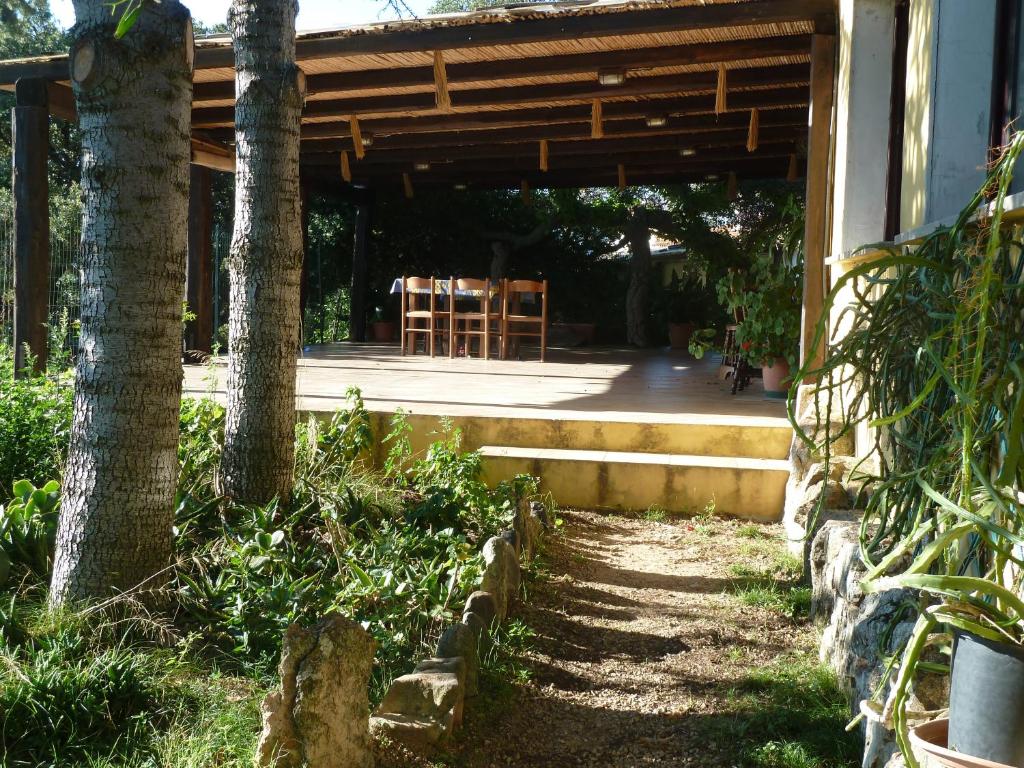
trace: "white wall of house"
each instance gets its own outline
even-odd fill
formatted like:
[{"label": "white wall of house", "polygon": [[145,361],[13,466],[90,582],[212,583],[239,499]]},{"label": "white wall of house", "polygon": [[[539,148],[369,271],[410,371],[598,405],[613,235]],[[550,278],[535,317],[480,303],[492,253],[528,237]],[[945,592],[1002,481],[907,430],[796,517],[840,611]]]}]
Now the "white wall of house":
[{"label": "white wall of house", "polygon": [[863,245],[880,241],[884,234],[891,84],[893,54],[894,0],[839,0],[839,57],[837,75],[832,251],[833,256],[848,253]]}]

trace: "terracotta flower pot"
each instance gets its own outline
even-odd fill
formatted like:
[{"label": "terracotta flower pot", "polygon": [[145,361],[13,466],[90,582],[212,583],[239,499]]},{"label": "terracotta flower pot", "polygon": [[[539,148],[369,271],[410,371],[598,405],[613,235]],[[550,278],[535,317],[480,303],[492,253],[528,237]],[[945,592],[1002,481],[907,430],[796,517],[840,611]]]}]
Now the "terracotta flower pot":
[{"label": "terracotta flower pot", "polygon": [[910,731],[910,741],[914,747],[928,755],[930,764],[944,766],[948,768],[1018,768],[1018,767],[979,758],[951,750],[947,747],[948,741],[949,719],[940,719],[920,725]]},{"label": "terracotta flower pot", "polygon": [[782,399],[787,397],[790,384],[790,367],[785,358],[776,358],[775,360],[764,364],[762,368],[762,375],[764,392],[767,397]]},{"label": "terracotta flower pot", "polygon": [[690,340],[697,327],[692,323],[669,323],[668,328],[670,348],[676,350],[688,350]]},{"label": "terracotta flower pot", "polygon": [[388,343],[393,341],[397,332],[397,323],[390,321],[379,321],[371,323],[371,334],[373,342],[384,343]]}]

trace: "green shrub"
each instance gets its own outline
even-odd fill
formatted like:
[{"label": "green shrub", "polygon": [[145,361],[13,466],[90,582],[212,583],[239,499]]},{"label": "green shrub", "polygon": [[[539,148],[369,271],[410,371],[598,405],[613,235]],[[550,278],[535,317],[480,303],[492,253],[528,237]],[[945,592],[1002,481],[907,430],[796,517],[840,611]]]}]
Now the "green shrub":
[{"label": "green shrub", "polygon": [[[0,549],[6,558],[7,565],[19,566],[29,572],[39,581],[47,581],[50,573],[56,537],[60,491],[59,483],[51,480],[41,488],[36,488],[29,480],[21,480],[13,484],[13,498],[0,513]],[[7,580],[5,575],[0,581],[0,587]]]},{"label": "green shrub", "polygon": [[[431,649],[444,626],[454,620],[481,573],[481,543],[511,524],[518,496],[537,493],[536,481],[523,477],[492,490],[483,482],[479,454],[461,451],[459,432],[443,424],[442,439],[421,456],[412,456],[402,418],[395,419],[390,469],[374,470],[367,463],[375,438],[361,395],[352,389],[347,407],[327,422],[311,419],[296,429],[296,484],[291,500],[259,506],[234,505],[217,496],[216,477],[223,440],[224,408],[209,400],[184,399],[181,410],[180,467],[174,527],[177,561],[169,594],[174,594],[168,650],[106,634],[98,640],[86,625],[40,629],[18,617],[17,600],[0,599],[0,634],[6,644],[0,663],[0,717],[18,718],[19,725],[3,734],[7,766],[87,763],[99,766],[249,764],[258,723],[258,682],[273,679],[286,627],[293,622],[310,623],[333,611],[360,621],[379,644],[370,695],[378,699],[391,681]],[[30,481],[21,481],[0,520],[0,550],[33,578],[22,581],[33,594],[41,591],[50,569],[59,493],[56,480],[39,489]],[[233,712],[223,686],[197,682],[210,674],[212,659],[225,670],[250,679],[242,698],[244,714]],[[66,442],[62,441],[28,476],[58,477]],[[16,385],[23,398],[56,392],[45,381]]]},{"label": "green shrub", "polygon": [[5,493],[17,480],[26,479],[38,486],[61,476],[69,439],[72,411],[72,390],[44,378],[13,380],[5,377],[0,383],[0,489]]},{"label": "green shrub", "polygon": [[181,402],[179,447],[178,452],[179,466],[178,499],[180,505],[191,497],[211,495],[214,484],[214,477],[219,465],[224,432],[225,409],[213,400],[202,398],[184,398]]},{"label": "green shrub", "polygon": [[[326,423],[312,419],[297,429],[297,483],[291,502],[252,507],[222,504],[203,482],[193,483],[179,505],[176,544],[181,563],[176,573],[183,622],[242,668],[261,675],[271,673],[277,664],[283,632],[291,622],[311,622],[333,610],[363,623],[378,641],[378,652],[372,687],[375,697],[434,642],[444,623],[452,621],[481,573],[481,543],[512,523],[517,496],[537,493],[533,478],[520,478],[491,491],[482,480],[480,455],[460,451],[460,434],[444,423],[441,440],[420,457],[411,457],[407,440],[394,440],[390,473],[372,471],[365,463],[374,438],[361,396],[354,389],[348,393],[349,405]],[[202,466],[217,441],[216,417],[200,429],[185,429],[183,416],[183,447],[187,439],[204,458],[197,462],[183,454],[182,466]],[[401,416],[393,423],[393,434],[407,435]],[[193,424],[205,420],[192,415]]]}]

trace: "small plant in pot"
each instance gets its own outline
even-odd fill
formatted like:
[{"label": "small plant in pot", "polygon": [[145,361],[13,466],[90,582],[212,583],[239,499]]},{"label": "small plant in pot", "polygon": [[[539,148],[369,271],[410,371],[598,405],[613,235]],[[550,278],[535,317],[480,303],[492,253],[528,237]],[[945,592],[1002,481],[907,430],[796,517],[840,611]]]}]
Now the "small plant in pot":
[{"label": "small plant in pot", "polygon": [[795,369],[798,355],[802,298],[802,262],[796,253],[772,249],[756,255],[748,272],[732,271],[718,283],[719,298],[739,320],[736,341],[750,365],[762,368],[765,394],[770,397],[785,398],[789,389],[791,369]]},{"label": "small plant in pot", "polygon": [[389,343],[393,341],[398,331],[398,327],[396,322],[385,319],[383,307],[376,307],[370,323],[371,333],[371,337],[374,342],[381,343]]},{"label": "small plant in pot", "polygon": [[708,322],[711,310],[715,308],[715,301],[703,273],[681,277],[673,271],[672,278],[664,293],[664,302],[670,348],[674,350],[689,350],[691,338],[697,329]]}]

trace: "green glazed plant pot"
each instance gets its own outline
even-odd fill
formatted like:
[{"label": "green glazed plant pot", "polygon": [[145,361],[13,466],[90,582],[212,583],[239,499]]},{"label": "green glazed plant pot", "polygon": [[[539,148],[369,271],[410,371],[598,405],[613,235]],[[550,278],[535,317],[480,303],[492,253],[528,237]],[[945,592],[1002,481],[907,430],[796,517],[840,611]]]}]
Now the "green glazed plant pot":
[{"label": "green glazed plant pot", "polygon": [[670,348],[674,350],[688,350],[691,337],[696,329],[696,325],[692,323],[670,323],[668,325],[668,332],[670,344]]},{"label": "green glazed plant pot", "polygon": [[779,399],[787,398],[790,384],[790,368],[786,359],[780,357],[769,363],[765,363],[762,368],[762,375],[764,392],[767,397]]},{"label": "green glazed plant pot", "polygon": [[951,674],[949,746],[951,750],[995,763],[1024,768],[1024,648],[1008,643],[997,642],[956,630]]}]

